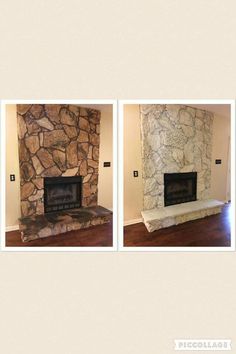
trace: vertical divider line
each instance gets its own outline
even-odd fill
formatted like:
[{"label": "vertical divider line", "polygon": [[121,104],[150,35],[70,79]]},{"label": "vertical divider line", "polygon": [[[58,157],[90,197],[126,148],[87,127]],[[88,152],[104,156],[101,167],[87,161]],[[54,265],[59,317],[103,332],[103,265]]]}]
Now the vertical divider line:
[{"label": "vertical divider line", "polygon": [[117,124],[118,116],[117,105],[117,101],[116,99],[113,103],[113,109],[112,107],[113,115],[113,145],[112,143],[113,151],[113,243],[114,251],[118,251],[118,168],[117,170],[118,164],[118,153],[117,149],[118,145],[118,133]]},{"label": "vertical divider line", "polygon": [[123,143],[124,145],[123,136],[123,129],[124,123],[123,118],[124,120],[123,113],[123,101],[121,100],[119,101],[118,102],[118,250],[122,250],[123,248],[124,232],[123,227],[124,205],[123,201],[124,185],[124,179],[123,181],[124,175],[123,173],[124,169],[124,158],[123,154],[124,152],[124,148]]}]

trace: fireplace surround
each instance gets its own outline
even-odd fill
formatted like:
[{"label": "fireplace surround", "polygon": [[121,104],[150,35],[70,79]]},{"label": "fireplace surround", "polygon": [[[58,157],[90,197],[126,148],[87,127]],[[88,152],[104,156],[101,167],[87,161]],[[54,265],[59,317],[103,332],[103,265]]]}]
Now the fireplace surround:
[{"label": "fireplace surround", "polygon": [[167,206],[177,204],[194,201],[196,200],[197,192],[197,172],[189,172],[185,173],[164,173],[164,205]]},{"label": "fireplace surround", "polygon": [[[51,178],[77,177],[82,176],[82,199],[81,203],[83,207],[93,206],[97,206],[98,191],[97,187],[98,183],[99,150],[100,142],[100,111],[75,105],[53,104],[31,104],[25,105],[17,104],[17,110],[18,132],[20,175],[21,213],[22,217],[40,215],[50,211],[51,205],[45,212],[44,207],[44,179]],[[71,203],[79,203],[75,201]]]},{"label": "fireplace surround", "polygon": [[169,104],[165,105],[155,104],[150,104],[146,105],[140,105],[141,125],[141,141],[142,163],[143,193],[143,209],[148,210],[165,207],[164,196],[164,174],[197,172],[197,181],[196,200],[206,200],[210,198],[211,186],[211,166],[212,144],[213,122],[214,117],[213,113],[184,105],[179,105]]}]

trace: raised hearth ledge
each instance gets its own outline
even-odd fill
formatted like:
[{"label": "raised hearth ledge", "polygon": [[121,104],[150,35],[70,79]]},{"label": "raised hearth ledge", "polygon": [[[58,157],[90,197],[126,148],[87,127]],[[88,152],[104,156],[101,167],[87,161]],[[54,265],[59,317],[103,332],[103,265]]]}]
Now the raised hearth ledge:
[{"label": "raised hearth ledge", "polygon": [[20,218],[20,229],[22,241],[25,242],[37,239],[51,236],[55,236],[69,231],[82,229],[87,228],[91,226],[98,225],[111,222],[112,216],[112,212],[104,207],[98,206],[89,207],[67,210],[29,217]]},{"label": "raised hearth ledge", "polygon": [[224,203],[217,200],[209,199],[207,200],[202,200],[190,202],[159,208],[143,211],[141,212],[143,219],[143,221],[148,231],[150,232],[175,225],[177,225],[185,222],[202,218],[219,213],[221,213],[222,208]]}]

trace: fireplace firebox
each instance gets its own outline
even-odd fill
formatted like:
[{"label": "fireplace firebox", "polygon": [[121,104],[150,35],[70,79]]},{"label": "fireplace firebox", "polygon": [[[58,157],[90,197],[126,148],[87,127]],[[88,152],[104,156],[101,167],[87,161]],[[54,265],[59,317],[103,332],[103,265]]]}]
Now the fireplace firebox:
[{"label": "fireplace firebox", "polygon": [[197,200],[197,172],[189,172],[187,173],[164,173],[164,205],[166,206],[183,203]]},{"label": "fireplace firebox", "polygon": [[61,210],[65,210],[69,209],[78,208],[82,206],[82,176],[75,176],[71,177],[48,177],[44,178],[44,209],[45,213],[53,212]]}]

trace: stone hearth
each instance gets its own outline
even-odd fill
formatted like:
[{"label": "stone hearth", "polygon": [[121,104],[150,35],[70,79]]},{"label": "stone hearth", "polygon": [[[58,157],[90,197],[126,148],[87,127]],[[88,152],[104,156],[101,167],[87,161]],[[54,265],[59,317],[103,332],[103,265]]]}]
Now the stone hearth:
[{"label": "stone hearth", "polygon": [[25,242],[37,239],[46,237],[53,236],[74,230],[77,230],[87,228],[91,226],[98,225],[111,222],[112,216],[112,212],[100,206],[93,206],[89,207],[69,210],[52,213],[41,215],[36,215],[28,217],[24,217],[20,219],[20,229],[22,241]]},{"label": "stone hearth", "polygon": [[147,210],[142,212],[143,221],[148,231],[150,232],[175,225],[202,218],[219,213],[221,213],[222,208],[224,205],[224,203],[216,200],[203,200],[201,201],[196,201],[179,204],[151,210]]}]

